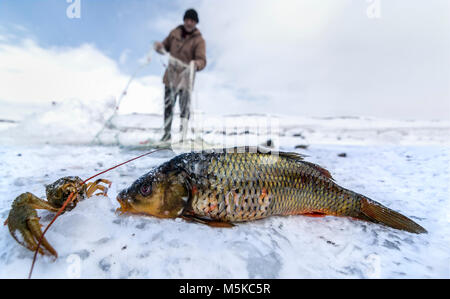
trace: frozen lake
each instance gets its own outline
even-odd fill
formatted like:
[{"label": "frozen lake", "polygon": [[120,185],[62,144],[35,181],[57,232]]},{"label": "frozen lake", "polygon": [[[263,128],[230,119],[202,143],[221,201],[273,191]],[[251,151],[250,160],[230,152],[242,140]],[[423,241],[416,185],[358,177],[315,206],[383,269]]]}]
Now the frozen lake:
[{"label": "frozen lake", "polygon": [[[450,148],[445,145],[369,145],[312,145],[305,149],[294,149],[296,139],[290,138],[282,150],[294,150],[310,156],[306,160],[320,164],[329,170],[338,184],[367,196],[413,219],[428,230],[428,234],[416,235],[371,223],[336,217],[313,218],[301,216],[277,217],[242,224],[230,229],[209,227],[177,220],[163,220],[142,216],[116,215],[115,209],[119,206],[115,199],[117,193],[147,171],[172,157],[169,152],[160,152],[123,166],[101,176],[114,182],[107,197],[96,196],[82,202],[72,211],[60,216],[45,236],[58,252],[59,259],[39,256],[33,274],[34,278],[66,278],[71,277],[94,278],[379,278],[450,278],[450,272],[450,166]],[[1,145],[0,150],[0,219],[6,219],[12,202],[20,193],[29,192],[45,198],[45,185],[63,176],[74,175],[86,178],[102,170],[136,156],[144,152],[111,146],[17,145]],[[26,278],[31,264],[33,253],[17,244],[10,235],[6,225],[0,229],[0,278]],[[42,224],[48,224],[52,214],[46,211],[39,211]]]}]

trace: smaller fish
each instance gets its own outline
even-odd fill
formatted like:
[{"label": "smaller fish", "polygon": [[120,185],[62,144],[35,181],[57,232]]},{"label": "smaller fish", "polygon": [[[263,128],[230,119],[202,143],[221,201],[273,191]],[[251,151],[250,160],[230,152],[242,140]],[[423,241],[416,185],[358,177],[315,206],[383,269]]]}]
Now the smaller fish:
[{"label": "smaller fish", "polygon": [[362,195],[337,185],[327,170],[318,165],[303,160],[300,154],[280,152],[277,156],[254,148],[235,148],[222,151],[196,152],[182,154],[152,170],[138,179],[128,188],[120,192],[117,198],[121,206],[118,211],[148,215],[164,218],[174,218],[179,217],[217,227],[230,227],[233,223],[260,219],[275,215],[344,216],[381,224],[397,229],[415,233],[426,233],[425,229],[407,217],[380,204]]}]

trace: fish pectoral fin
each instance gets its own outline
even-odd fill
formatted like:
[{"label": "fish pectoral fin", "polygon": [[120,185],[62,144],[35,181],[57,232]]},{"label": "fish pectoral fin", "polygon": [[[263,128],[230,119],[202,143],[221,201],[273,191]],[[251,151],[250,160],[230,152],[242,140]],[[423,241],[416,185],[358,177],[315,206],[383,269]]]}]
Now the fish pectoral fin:
[{"label": "fish pectoral fin", "polygon": [[180,217],[189,222],[195,222],[207,225],[211,227],[215,227],[230,228],[236,226],[231,223],[222,221],[219,221],[201,218],[193,215],[184,215]]},{"label": "fish pectoral fin", "polygon": [[216,227],[227,228],[231,228],[235,226],[234,224],[228,222],[218,221],[214,221],[212,220],[206,223],[206,224],[211,227]]},{"label": "fish pectoral fin", "polygon": [[326,215],[325,213],[315,212],[308,212],[310,213],[305,213],[301,214],[301,215],[309,217],[325,217]]}]

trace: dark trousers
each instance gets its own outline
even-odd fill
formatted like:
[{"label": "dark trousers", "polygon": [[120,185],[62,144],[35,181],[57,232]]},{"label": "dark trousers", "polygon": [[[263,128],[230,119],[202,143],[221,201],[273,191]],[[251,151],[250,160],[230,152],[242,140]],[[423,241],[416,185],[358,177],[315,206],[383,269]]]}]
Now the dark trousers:
[{"label": "dark trousers", "polygon": [[171,129],[173,118],[173,112],[177,97],[179,98],[180,118],[181,118],[180,127],[180,131],[188,129],[183,126],[187,126],[187,122],[190,117],[190,93],[186,90],[181,90],[177,91],[173,88],[165,86],[165,93],[164,102],[165,106],[164,113],[164,133],[163,140],[169,140],[171,137]]}]

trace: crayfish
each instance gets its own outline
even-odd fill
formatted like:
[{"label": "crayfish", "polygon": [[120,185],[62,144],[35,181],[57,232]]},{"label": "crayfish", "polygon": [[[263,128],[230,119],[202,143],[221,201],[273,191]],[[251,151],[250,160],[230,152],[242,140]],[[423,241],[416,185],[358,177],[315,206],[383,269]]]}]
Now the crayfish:
[{"label": "crayfish", "polygon": [[[98,179],[94,182],[86,183],[90,180],[102,174],[135,160],[164,149],[158,149],[143,154],[139,156],[114,166],[108,169],[98,173],[83,181],[83,180],[76,176],[70,176],[61,178],[51,184],[46,186],[46,201],[28,192],[21,194],[13,201],[11,209],[4,225],[8,225],[9,230],[12,236],[18,243],[35,252],[29,276],[30,279],[38,252],[43,255],[48,254],[57,257],[57,252],[49,243],[44,236],[49,227],[56,219],[61,214],[71,210],[76,206],[78,202],[93,195],[98,189],[100,192],[94,195],[100,195],[107,196],[108,187],[111,187],[111,181],[104,179]],[[49,224],[43,232],[41,229],[40,219],[37,215],[36,209],[44,209],[57,213]],[[108,186],[101,185],[101,183],[105,184]],[[44,249],[40,247],[41,243]]]},{"label": "crayfish", "polygon": [[[7,219],[4,224],[7,225],[12,236],[18,243],[33,251],[38,250],[43,255],[47,253],[57,257],[57,252],[49,243],[43,235],[37,214],[36,209],[45,209],[57,213],[64,205],[71,193],[73,193],[71,200],[60,213],[73,210],[78,202],[93,195],[95,191],[100,190],[96,195],[107,195],[108,188],[111,186],[111,182],[105,179],[99,179],[94,182],[85,184],[78,176],[67,176],[59,179],[50,185],[46,185],[46,194],[47,200],[42,199],[29,192],[23,193],[16,198],[13,203]],[[38,247],[39,242],[43,244],[43,248]],[[100,185],[100,183],[108,184],[108,187]]]}]

